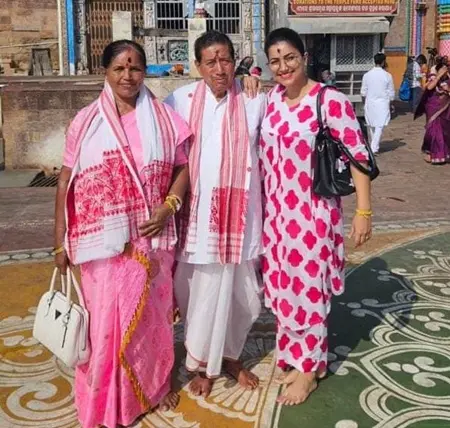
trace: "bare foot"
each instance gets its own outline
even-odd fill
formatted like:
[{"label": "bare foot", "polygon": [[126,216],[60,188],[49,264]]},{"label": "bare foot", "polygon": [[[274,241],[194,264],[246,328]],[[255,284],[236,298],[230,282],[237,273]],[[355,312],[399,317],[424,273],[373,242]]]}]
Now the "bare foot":
[{"label": "bare foot", "polygon": [[431,159],[431,155],[429,154],[425,154],[424,156],[424,160],[426,163],[430,163],[432,162]]},{"label": "bare foot", "polygon": [[279,396],[277,400],[280,404],[289,406],[296,405],[300,404],[306,401],[309,396],[318,386],[317,381],[317,375],[315,372],[307,373],[303,373],[293,370],[289,375],[291,379],[295,378],[289,385],[286,389],[283,394]]},{"label": "bare foot", "polygon": [[298,372],[293,369],[289,371],[284,373],[278,377],[274,382],[280,385],[288,385],[295,381],[297,377]]},{"label": "bare foot", "polygon": [[170,410],[174,410],[178,405],[180,398],[179,394],[172,391],[171,391],[162,399],[159,405],[159,409],[163,412],[166,412]]},{"label": "bare foot", "polygon": [[202,373],[198,373],[190,383],[189,390],[196,396],[202,396],[206,398],[210,395],[214,381],[206,377],[206,375]]},{"label": "bare foot", "polygon": [[240,361],[236,361],[224,360],[224,367],[225,371],[233,377],[243,387],[248,390],[253,390],[257,388],[259,384],[259,378],[254,374],[248,370],[244,368]]}]

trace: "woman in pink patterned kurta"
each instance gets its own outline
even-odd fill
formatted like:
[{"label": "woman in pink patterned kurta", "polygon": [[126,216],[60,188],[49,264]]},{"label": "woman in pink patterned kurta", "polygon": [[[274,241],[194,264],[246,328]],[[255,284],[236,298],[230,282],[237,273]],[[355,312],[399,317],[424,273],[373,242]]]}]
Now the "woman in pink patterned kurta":
[{"label": "woman in pink patterned kurta", "polygon": [[[266,203],[265,210],[264,235],[265,256],[263,262],[266,303],[278,318],[277,348],[279,365],[283,370],[293,369],[279,381],[288,386],[279,400],[281,404],[290,405],[302,403],[317,386],[317,379],[325,376],[327,360],[327,321],[332,296],[344,292],[344,235],[340,198],[327,198],[314,195],[312,188],[314,165],[313,153],[318,127],[316,108],[317,96],[322,85],[309,79],[306,74],[306,59],[304,46],[298,34],[290,29],[278,29],[270,34],[266,42],[266,54],[277,85],[269,95],[268,106],[261,133],[261,152]],[[322,107],[322,117],[334,135],[342,140],[358,161],[367,161],[367,153],[360,128],[351,103],[342,93],[331,88],[325,92]],[[357,246],[369,239],[371,234],[370,203],[370,179],[353,168],[352,173],[357,193],[357,213],[353,221],[351,234]]]}]

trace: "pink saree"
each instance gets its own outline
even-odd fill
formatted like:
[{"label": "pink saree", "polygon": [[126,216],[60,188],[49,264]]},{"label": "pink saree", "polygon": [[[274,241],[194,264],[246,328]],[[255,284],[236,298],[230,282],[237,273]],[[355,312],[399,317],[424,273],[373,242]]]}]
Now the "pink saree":
[{"label": "pink saree", "polygon": [[[170,390],[170,376],[174,360],[172,319],[173,315],[172,275],[173,249],[176,239],[174,224],[170,224],[157,239],[140,238],[137,234],[137,227],[153,208],[162,203],[170,187],[173,167],[188,163],[182,144],[191,134],[187,126],[171,109],[141,90],[142,101],[152,104],[158,137],[152,144],[139,127],[142,114],[138,106],[132,114],[119,118],[113,104],[112,94],[106,88],[101,95],[106,99],[102,106],[101,98],[78,114],[68,131],[64,164],[73,170],[66,203],[67,236],[65,245],[71,260],[81,258],[82,287],[90,317],[90,337],[92,352],[89,362],[77,368],[75,378],[75,402],[82,428],[93,428],[100,425],[115,428],[118,424],[126,426],[131,424],[141,415],[157,405]],[[118,138],[104,143],[111,135],[101,129],[105,126],[115,127]],[[153,145],[147,158],[148,147],[144,143]],[[151,126],[151,117],[144,126]],[[102,147],[102,145],[114,145],[118,147]],[[105,116],[102,109],[108,109]]]},{"label": "pink saree", "polygon": [[84,428],[91,428],[101,424],[109,428],[115,428],[117,424],[128,426],[139,416],[157,404],[170,390],[170,375],[174,361],[172,319],[172,272],[173,256],[171,252],[163,251],[149,252],[144,239],[132,244],[127,253],[113,258],[84,263],[81,267],[83,286],[87,306],[91,315],[90,336],[92,347],[92,354],[89,364],[77,368],[75,380],[75,401],[78,412],[78,417]]}]

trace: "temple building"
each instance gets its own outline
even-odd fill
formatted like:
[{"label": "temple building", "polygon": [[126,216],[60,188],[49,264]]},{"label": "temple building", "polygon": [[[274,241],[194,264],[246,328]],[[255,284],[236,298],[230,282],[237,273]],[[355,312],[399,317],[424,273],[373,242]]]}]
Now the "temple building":
[{"label": "temple building", "polygon": [[[266,29],[265,12],[269,2],[262,0],[221,0],[197,2],[193,0],[71,0],[73,4],[74,32],[73,43],[68,42],[69,57],[73,58],[72,70],[88,70],[93,74],[100,72],[101,51],[113,39],[114,27],[127,26],[127,16],[130,20],[128,35],[144,46],[147,56],[150,74],[159,74],[170,69],[172,65],[182,63],[188,66],[189,62],[188,35],[188,20],[194,16],[196,8],[201,7],[206,11],[207,29],[214,29],[227,33],[231,38],[235,46],[237,57],[254,56],[261,47]],[[127,35],[126,29],[122,34]]]}]

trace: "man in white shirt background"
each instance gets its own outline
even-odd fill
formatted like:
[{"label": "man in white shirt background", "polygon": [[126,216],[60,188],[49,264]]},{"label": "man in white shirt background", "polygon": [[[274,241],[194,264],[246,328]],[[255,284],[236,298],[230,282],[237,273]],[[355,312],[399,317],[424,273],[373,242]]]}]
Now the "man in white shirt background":
[{"label": "man in white shirt background", "polygon": [[246,97],[234,77],[235,63],[233,45],[227,35],[214,31],[208,31],[195,42],[196,65],[204,80],[176,89],[165,101],[190,124],[193,135],[190,146],[189,162],[191,195],[184,203],[184,209],[188,209],[181,223],[180,246],[177,256],[178,262],[174,280],[176,297],[185,326],[186,368],[196,374],[189,387],[194,395],[207,397],[211,391],[214,378],[219,377],[222,367],[246,389],[256,389],[259,379],[239,362],[248,334],[261,309],[260,296],[260,283],[256,267],[262,248],[262,208],[258,158],[259,128],[265,112],[265,94],[252,99]]},{"label": "man in white shirt background", "polygon": [[385,70],[386,64],[386,57],[383,53],[379,53],[374,56],[375,67],[364,75],[361,90],[361,94],[364,100],[365,112],[365,119],[368,130],[372,150],[375,154],[379,152],[381,139],[384,127],[389,124],[391,117],[391,104],[395,98],[395,90],[392,75]]},{"label": "man in white shirt background", "polygon": [[422,87],[422,83],[424,76],[424,72],[423,74],[422,68],[427,62],[426,57],[422,54],[418,55],[413,63],[413,68],[412,79],[410,83],[411,85],[411,109],[414,113],[420,101],[423,92]]}]

